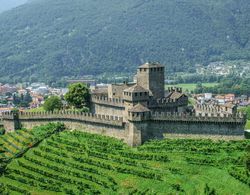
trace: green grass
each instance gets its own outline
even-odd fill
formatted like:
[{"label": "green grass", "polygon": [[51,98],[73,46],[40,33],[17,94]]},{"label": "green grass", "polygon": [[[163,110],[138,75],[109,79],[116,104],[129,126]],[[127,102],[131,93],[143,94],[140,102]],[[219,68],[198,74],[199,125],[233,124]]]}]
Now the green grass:
[{"label": "green grass", "polygon": [[117,194],[204,194],[212,191],[215,190],[216,194],[249,194],[249,178],[246,178],[244,159],[246,146],[250,143],[248,140],[227,142],[222,140],[217,142],[210,140],[180,140],[168,139],[160,141],[155,140],[136,148],[131,148],[120,141],[112,138],[84,133],[77,131],[64,131],[55,134],[41,142],[38,146],[31,149],[20,158],[14,159],[7,167],[4,174],[0,179],[0,191],[3,189],[11,194],[18,194],[17,191],[24,193],[47,194],[52,194],[56,193],[61,194]]},{"label": "green grass", "polygon": [[27,112],[42,112],[46,110],[41,106],[42,107],[34,108],[27,110]]},{"label": "green grass", "polygon": [[247,122],[245,128],[247,130],[249,130],[250,128],[250,120],[247,120]]},{"label": "green grass", "polygon": [[[187,91],[193,91],[196,87],[197,84],[195,83],[186,83],[182,84],[170,85],[165,85],[166,90],[168,87],[173,87],[171,86],[178,87],[183,87],[181,88],[185,91],[189,90]],[[217,85],[219,83],[202,83],[203,86],[208,87],[213,87]]]}]

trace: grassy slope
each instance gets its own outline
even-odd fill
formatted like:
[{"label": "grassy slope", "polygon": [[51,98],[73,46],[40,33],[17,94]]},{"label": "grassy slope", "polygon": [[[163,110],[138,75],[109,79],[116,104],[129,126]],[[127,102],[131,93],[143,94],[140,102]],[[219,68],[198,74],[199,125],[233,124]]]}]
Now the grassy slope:
[{"label": "grassy slope", "polygon": [[[62,179],[54,179],[60,176],[66,178],[70,178],[76,181],[81,181],[90,185],[90,189],[98,190],[105,194],[115,194],[119,193],[126,194],[130,192],[137,193],[147,191],[148,194],[154,194],[181,193],[185,191],[186,194],[203,194],[206,183],[210,189],[215,189],[217,194],[245,194],[250,193],[248,186],[230,176],[227,170],[229,166],[235,166],[236,164],[230,163],[230,159],[236,159],[244,155],[244,150],[240,149],[249,142],[237,142],[229,144],[226,142],[217,143],[210,141],[196,141],[184,140],[180,141],[176,140],[157,141],[146,144],[138,148],[131,149],[115,139],[75,132],[62,132],[45,140],[37,147],[30,150],[21,158],[15,160],[10,163],[7,168],[8,174],[0,178],[0,183],[5,184],[9,184],[31,192],[42,192],[48,194],[53,194],[52,190],[45,191],[48,187],[52,188],[61,185],[58,190],[72,190],[75,194],[79,194],[81,189],[79,190],[80,185],[70,184]],[[88,174],[100,181],[106,182],[109,186],[113,185],[109,178],[113,178],[115,182],[115,190],[83,178],[73,176],[72,171],[81,174]],[[162,181],[144,178],[133,173],[125,174],[128,170],[138,170],[143,173],[148,172],[160,175]],[[211,159],[217,162],[199,166],[195,160],[190,162],[185,159],[188,157],[199,157],[203,159]],[[24,166],[35,167],[53,174],[55,176],[47,176],[42,173],[29,170]],[[35,175],[35,179],[30,179],[22,174],[13,172],[14,169]],[[98,170],[98,174],[88,171],[83,171],[83,168],[75,167],[77,165]],[[76,161],[75,158],[80,158],[87,160],[92,160],[87,163]],[[158,156],[166,157],[170,160],[164,163]],[[150,158],[154,156],[154,160],[142,160],[142,158]],[[102,163],[112,166],[109,168],[105,167]],[[59,159],[65,162],[55,161],[52,159]],[[45,183],[38,179],[45,178]],[[38,184],[42,185],[44,190],[41,189]],[[17,181],[18,179],[23,178],[24,180]],[[37,165],[42,162],[44,165]],[[30,185],[31,181],[34,186]],[[194,149],[199,151],[194,152]],[[13,177],[16,178],[14,182]],[[54,170],[60,168],[60,170]]]},{"label": "grassy slope", "polygon": [[250,120],[247,120],[247,123],[245,129],[249,130],[250,128]]},{"label": "grassy slope", "polygon": [[[182,89],[184,90],[193,91],[196,87],[197,84],[195,83],[191,83],[187,84],[185,83],[183,84],[169,85],[165,85],[165,88],[173,86],[180,87],[184,88]],[[217,85],[219,83],[202,83],[203,86],[208,87],[213,87]]]}]

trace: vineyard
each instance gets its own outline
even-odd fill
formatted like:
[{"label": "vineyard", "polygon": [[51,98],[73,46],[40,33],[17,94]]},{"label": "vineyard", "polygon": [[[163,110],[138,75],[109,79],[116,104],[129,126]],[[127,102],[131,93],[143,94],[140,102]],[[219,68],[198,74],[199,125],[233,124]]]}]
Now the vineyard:
[{"label": "vineyard", "polygon": [[50,124],[45,126],[37,127],[32,130],[21,130],[0,136],[1,162],[0,193],[3,194],[132,194],[235,194],[246,194],[250,193],[249,164],[249,148],[250,141],[246,140],[242,141],[219,141],[182,139],[176,140],[172,139],[168,139],[160,141],[151,141],[137,148],[130,148],[119,140],[98,135],[94,135],[75,131],[63,131],[64,127],[60,124]]}]

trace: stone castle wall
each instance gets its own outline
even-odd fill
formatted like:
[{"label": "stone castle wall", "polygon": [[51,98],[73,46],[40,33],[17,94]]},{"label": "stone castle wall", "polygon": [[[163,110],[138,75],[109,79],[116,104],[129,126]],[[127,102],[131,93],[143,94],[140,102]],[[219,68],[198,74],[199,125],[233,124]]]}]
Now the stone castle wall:
[{"label": "stone castle wall", "polygon": [[109,98],[105,96],[93,96],[95,95],[91,96],[91,102],[94,103],[103,105],[107,105],[117,107],[124,107],[123,100],[119,98]]},{"label": "stone castle wall", "polygon": [[202,114],[204,115],[206,113],[210,114],[214,114],[219,113],[223,115],[224,114],[233,114],[237,113],[237,107],[235,106],[231,108],[221,105],[211,105],[201,104],[197,104],[196,103],[195,108],[197,114]]},{"label": "stone castle wall", "polygon": [[91,99],[91,105],[90,112],[93,113],[104,115],[109,115],[123,117],[124,115],[124,111],[125,109],[124,104],[122,100],[118,98],[109,98],[102,96],[93,96]]},{"label": "stone castle wall", "polygon": [[[125,105],[123,100],[118,98],[110,98],[103,96],[93,96],[91,99],[91,113],[95,113],[104,115],[105,114],[109,115],[120,116],[121,117],[125,115],[124,113],[125,109]],[[186,102],[184,101],[178,101],[174,99],[166,98],[162,98],[160,99],[154,100],[150,100],[148,104],[148,106],[152,111],[156,111],[161,112],[159,111],[166,112],[179,112],[184,111],[181,109],[186,107]]]},{"label": "stone castle wall", "polygon": [[97,113],[103,115],[108,115],[117,116],[121,117],[124,116],[124,112],[125,108],[120,107],[116,107],[111,105],[104,104],[92,103],[91,105],[90,112],[93,113]]},{"label": "stone castle wall", "polygon": [[230,116],[232,115],[215,116],[217,115],[209,116],[199,116],[183,114],[159,113],[158,112],[149,114],[147,117],[139,118],[135,118],[141,115],[139,114],[133,114],[127,122],[123,122],[123,118],[106,115],[99,115],[87,113],[63,112],[40,112],[36,113],[20,113],[19,115],[7,114],[3,115],[3,120],[4,126],[7,131],[12,131],[21,127],[32,128],[35,126],[52,122],[62,122],[70,129],[75,129],[87,132],[100,134],[117,138],[122,140],[131,146],[139,145],[150,139],[162,139],[165,134],[207,135],[222,136],[230,136],[243,137],[244,133],[244,128],[246,120],[244,116],[240,115]]},{"label": "stone castle wall", "polygon": [[86,132],[100,134],[120,139],[127,143],[128,138],[129,130],[125,123],[123,123],[123,118],[121,117],[106,115],[99,115],[88,113],[66,112],[43,112],[31,113],[26,112],[22,113],[19,113],[19,115],[15,117],[13,114],[6,114],[3,116],[4,126],[7,132],[13,131],[13,130],[21,128],[25,128],[30,129],[36,126],[47,124],[50,122],[60,122],[64,123],[67,128],[73,130],[78,130]]}]

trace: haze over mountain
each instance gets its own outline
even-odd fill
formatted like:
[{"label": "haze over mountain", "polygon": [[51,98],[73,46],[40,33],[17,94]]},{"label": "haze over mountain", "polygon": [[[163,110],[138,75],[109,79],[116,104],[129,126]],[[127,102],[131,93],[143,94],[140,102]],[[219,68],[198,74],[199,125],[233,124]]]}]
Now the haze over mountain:
[{"label": "haze over mountain", "polygon": [[9,10],[23,4],[27,2],[29,0],[0,0],[0,13],[4,11]]},{"label": "haze over mountain", "polygon": [[0,14],[0,74],[1,80],[27,80],[31,77],[37,77],[43,80],[54,80],[63,76],[68,76],[92,74],[96,75],[105,72],[130,72],[135,71],[136,67],[145,61],[157,61],[167,65],[167,71],[193,71],[194,64],[199,63],[206,64],[211,61],[218,60],[250,59],[250,7],[249,0],[155,0],[129,0],[123,1],[107,0],[35,0],[29,3],[10,11]]}]

